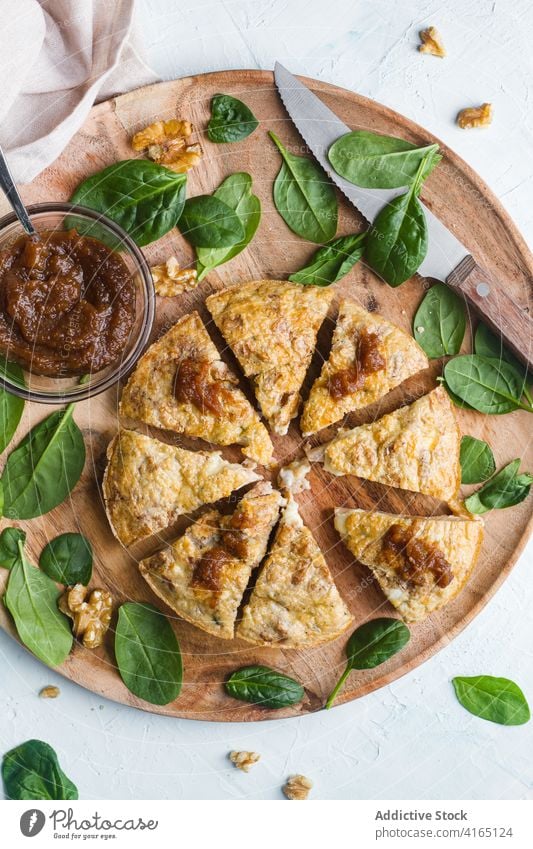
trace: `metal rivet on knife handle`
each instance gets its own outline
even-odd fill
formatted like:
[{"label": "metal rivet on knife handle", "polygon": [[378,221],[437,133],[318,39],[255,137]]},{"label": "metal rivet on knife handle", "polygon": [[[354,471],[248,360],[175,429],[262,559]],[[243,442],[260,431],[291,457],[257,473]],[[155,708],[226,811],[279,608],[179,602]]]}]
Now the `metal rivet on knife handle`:
[{"label": "metal rivet on knife handle", "polygon": [[485,269],[478,265],[470,255],[464,259],[447,278],[447,284],[460,291],[477,310],[481,317],[504,341],[517,357],[533,370],[533,320],[529,313],[506,294],[504,285]]}]

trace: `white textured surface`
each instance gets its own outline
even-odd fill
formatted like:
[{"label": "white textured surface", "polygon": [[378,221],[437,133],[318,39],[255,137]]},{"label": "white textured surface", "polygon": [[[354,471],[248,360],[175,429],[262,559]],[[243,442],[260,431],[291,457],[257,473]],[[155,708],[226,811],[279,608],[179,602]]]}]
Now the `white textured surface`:
[{"label": "white textured surface", "polygon": [[[531,614],[533,606],[533,548],[531,544],[505,585],[481,615],[452,645],[412,674],[363,700],[306,718],[249,725],[218,725],[161,718],[105,702],[49,671],[1,633],[3,708],[1,751],[34,735],[54,745],[68,774],[76,781],[82,798],[126,799],[281,798],[280,787],[288,774],[300,771],[315,781],[314,798],[533,798],[533,725],[504,728],[472,717],[456,703],[449,680],[453,675],[487,673],[514,678],[533,701]],[[276,57],[292,70],[360,91],[411,117],[451,145],[480,173],[505,204],[530,243],[533,239],[532,183],[533,179],[531,94],[533,7],[528,0],[458,0],[396,3],[377,0],[250,0],[205,2],[201,0],[141,0],[138,13],[149,62],[165,79],[224,68],[271,68]],[[492,100],[496,117],[490,130],[467,133],[456,128],[452,122],[459,107]],[[417,30],[431,23],[441,30],[450,56],[443,60],[416,53]],[[232,748],[256,749],[263,757],[248,775],[231,767],[226,753]],[[55,682],[63,692],[56,702],[37,699],[38,689]]]}]

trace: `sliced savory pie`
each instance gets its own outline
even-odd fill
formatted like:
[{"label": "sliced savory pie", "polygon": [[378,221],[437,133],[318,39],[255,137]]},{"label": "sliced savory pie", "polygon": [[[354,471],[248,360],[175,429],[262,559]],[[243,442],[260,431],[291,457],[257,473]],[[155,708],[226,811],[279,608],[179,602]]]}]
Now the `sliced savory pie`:
[{"label": "sliced savory pie", "polygon": [[403,407],[373,422],[341,433],[325,447],[324,468],[335,475],[351,475],[410,491],[423,493],[450,502],[455,501],[460,484],[460,434],[451,401],[445,389],[440,387],[407,406]]},{"label": "sliced savory pie", "polygon": [[233,287],[211,295],[206,303],[218,327],[237,358],[246,376],[252,379],[257,399],[263,414],[277,434],[286,434],[291,419],[297,415],[300,399],[300,391],[315,348],[317,333],[326,315],[333,294],[330,290],[283,281],[264,280]]},{"label": "sliced savory pie", "polygon": [[239,444],[243,446],[243,453],[263,465],[268,465],[272,458],[272,444],[266,429],[253,407],[238,387],[238,379],[222,361],[198,314],[194,312],[183,317],[143,355],[123,391],[120,407],[120,414],[157,427],[200,438],[219,445]]},{"label": "sliced savory pie", "polygon": [[130,430],[122,429],[111,442],[107,450],[108,462],[103,481],[103,493],[109,522],[116,537],[125,545],[129,545],[172,524],[180,515],[229,495],[235,490],[259,479],[258,475],[241,465],[226,462],[218,452],[193,452],[167,444]]},{"label": "sliced savory pie", "polygon": [[325,560],[313,536],[300,517],[297,504],[290,496],[284,511],[270,552],[259,574],[248,604],[244,609],[242,619],[237,628],[237,636],[250,642],[263,645],[280,645],[291,648],[306,647],[320,644],[334,639],[350,625],[352,617],[337,589]]},{"label": "sliced savory pie", "polygon": [[301,418],[301,431],[304,436],[314,433],[338,421],[347,413],[372,404],[412,375],[428,367],[427,357],[414,339],[399,328],[379,315],[370,313],[353,301],[343,300],[339,306],[339,314],[332,341],[331,352],[312,388]]},{"label": "sliced savory pie", "polygon": [[481,520],[444,516],[427,518],[402,516],[379,512],[368,512],[357,509],[336,509],[335,514],[335,526],[348,548],[358,561],[370,567],[385,595],[407,622],[418,622],[453,599],[466,583],[478,556],[483,536],[483,524]]},{"label": "sliced savory pie", "polygon": [[230,639],[234,636],[234,627],[237,611],[253,569],[258,566],[265,554],[269,537],[278,518],[282,497],[268,482],[260,482],[244,495],[232,515],[224,515],[217,511],[209,511],[186,530],[185,534],[159,553],[140,562],[139,567],[142,574],[155,593],[169,605],[178,615],[215,636]]}]

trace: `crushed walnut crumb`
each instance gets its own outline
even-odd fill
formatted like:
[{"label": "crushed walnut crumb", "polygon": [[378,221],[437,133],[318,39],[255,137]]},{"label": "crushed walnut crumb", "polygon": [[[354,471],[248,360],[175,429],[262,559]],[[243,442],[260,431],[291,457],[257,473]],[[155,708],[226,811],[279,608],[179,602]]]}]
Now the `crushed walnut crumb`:
[{"label": "crushed walnut crumb", "polygon": [[80,583],[67,589],[60,598],[58,603],[59,609],[73,620],[73,632],[77,639],[81,640],[86,648],[96,648],[101,645],[110,623],[112,612],[112,597],[110,593],[102,589],[95,589],[88,594],[87,588]]},{"label": "crushed walnut crumb", "polygon": [[458,113],[456,121],[459,126],[464,129],[474,128],[487,126],[491,124],[493,115],[492,106],[490,103],[484,103],[478,107],[469,107],[462,110]]},{"label": "crushed walnut crumb", "polygon": [[201,147],[198,143],[189,144],[189,139],[193,131],[193,126],[188,120],[172,119],[167,121],[158,121],[146,127],[134,135],[131,142],[132,148],[136,151],[145,151],[148,157],[157,163],[179,173],[183,173],[194,167],[203,155]]},{"label": "crushed walnut crumb", "polygon": [[249,751],[231,751],[229,754],[229,758],[235,767],[245,772],[249,772],[252,767],[259,761],[261,756],[258,753]]},{"label": "crushed walnut crumb", "polygon": [[49,699],[54,699],[60,696],[60,689],[56,686],[50,685],[42,688],[39,693],[39,697]]},{"label": "crushed walnut crumb", "polygon": [[282,789],[286,797],[291,800],[306,800],[313,785],[311,780],[300,774],[290,777]]},{"label": "crushed walnut crumb", "polygon": [[446,51],[439,33],[435,27],[431,26],[426,29],[419,32],[421,43],[418,48],[421,53],[437,56],[442,58],[446,56]]},{"label": "crushed walnut crumb", "polygon": [[165,263],[151,267],[151,271],[156,294],[162,297],[173,297],[195,288],[198,282],[197,277],[197,273],[195,269],[182,269],[176,257],[172,255]]}]

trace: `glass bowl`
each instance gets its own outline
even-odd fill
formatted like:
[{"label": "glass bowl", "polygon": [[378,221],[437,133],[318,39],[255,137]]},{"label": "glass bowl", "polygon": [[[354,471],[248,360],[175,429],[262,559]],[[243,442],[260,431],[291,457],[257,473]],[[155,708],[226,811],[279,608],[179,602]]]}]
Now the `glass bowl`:
[{"label": "glass bowl", "polygon": [[[34,374],[29,370],[24,370],[24,381],[19,381],[9,368],[4,371],[5,361],[0,353],[0,385],[10,392],[27,400],[48,404],[57,404],[81,401],[99,394],[112,386],[131,370],[137,361],[148,341],[155,314],[155,292],[149,267],[141,251],[125,231],[104,215],[88,208],[64,203],[43,203],[27,206],[32,223],[37,232],[43,231],[77,229],[80,233],[98,239],[119,252],[130,273],[135,286],[135,317],[127,342],[119,360],[99,371],[84,376],[50,377]],[[0,251],[8,248],[24,231],[16,216],[12,213],[0,219]]]}]

